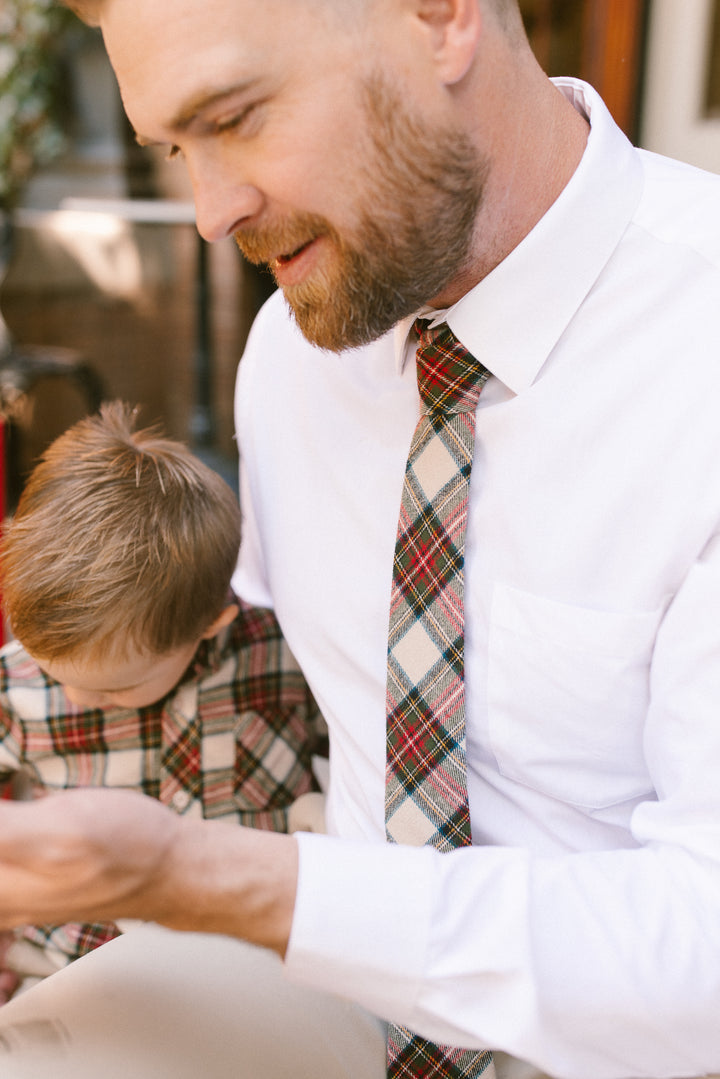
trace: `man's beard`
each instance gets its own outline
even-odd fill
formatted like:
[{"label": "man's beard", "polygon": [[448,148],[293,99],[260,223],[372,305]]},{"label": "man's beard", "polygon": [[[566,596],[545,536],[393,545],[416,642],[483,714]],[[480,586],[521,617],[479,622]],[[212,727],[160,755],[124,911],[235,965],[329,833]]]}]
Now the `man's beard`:
[{"label": "man's beard", "polygon": [[383,76],[375,75],[364,84],[366,128],[370,136],[370,153],[358,152],[359,165],[348,183],[360,192],[357,201],[357,224],[351,237],[343,237],[322,215],[298,214],[277,225],[238,231],[235,242],[251,262],[266,262],[272,252],[293,252],[316,237],[324,237],[332,249],[323,269],[315,269],[306,280],[282,290],[303,335],[313,344],[332,351],[363,345],[383,335],[400,319],[414,312],[441,292],[466,267],[488,167],[463,131],[446,127],[431,128],[409,113],[400,97]]}]

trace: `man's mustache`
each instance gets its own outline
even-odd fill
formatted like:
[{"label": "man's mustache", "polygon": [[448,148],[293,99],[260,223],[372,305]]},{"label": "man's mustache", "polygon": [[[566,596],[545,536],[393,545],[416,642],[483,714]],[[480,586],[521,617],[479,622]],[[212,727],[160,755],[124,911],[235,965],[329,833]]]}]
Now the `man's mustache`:
[{"label": "man's mustache", "polygon": [[254,264],[267,264],[271,266],[278,260],[285,261],[320,235],[331,231],[327,223],[322,219],[314,215],[301,215],[281,224],[237,230],[234,235],[235,242],[246,259]]}]

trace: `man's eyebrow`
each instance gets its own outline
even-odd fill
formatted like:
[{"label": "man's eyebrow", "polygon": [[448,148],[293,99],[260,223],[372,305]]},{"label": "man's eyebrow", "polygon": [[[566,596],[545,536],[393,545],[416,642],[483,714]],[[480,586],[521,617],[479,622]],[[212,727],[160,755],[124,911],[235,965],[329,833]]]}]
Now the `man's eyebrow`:
[{"label": "man's eyebrow", "polygon": [[[251,89],[257,82],[258,78],[251,78],[242,82],[219,88],[210,88],[199,91],[186,101],[168,123],[168,130],[170,134],[184,133],[202,111],[231,96],[244,93]],[[149,139],[139,133],[135,132],[135,140],[141,146],[158,145],[157,140]]]}]

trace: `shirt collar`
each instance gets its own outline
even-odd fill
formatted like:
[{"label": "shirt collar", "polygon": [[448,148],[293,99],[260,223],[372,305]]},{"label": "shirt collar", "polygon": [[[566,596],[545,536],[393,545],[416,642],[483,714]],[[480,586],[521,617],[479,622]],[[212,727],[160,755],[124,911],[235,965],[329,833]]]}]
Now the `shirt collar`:
[{"label": "shirt collar", "polygon": [[[464,346],[515,394],[530,386],[616,248],[633,215],[642,194],[642,167],[632,145],[614,122],[600,97],[591,87],[577,79],[564,78],[551,80],[590,122],[591,129],[586,148],[576,172],[553,205],[517,247],[493,271],[446,312],[440,312]],[[424,311],[403,320],[395,326],[394,343],[398,371],[403,368],[408,352],[408,334],[416,316]]]}]

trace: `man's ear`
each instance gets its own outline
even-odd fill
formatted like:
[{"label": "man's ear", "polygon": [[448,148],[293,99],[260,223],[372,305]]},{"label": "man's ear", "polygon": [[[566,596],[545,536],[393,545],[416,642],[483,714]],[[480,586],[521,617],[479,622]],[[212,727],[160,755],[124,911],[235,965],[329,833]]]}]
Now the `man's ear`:
[{"label": "man's ear", "polygon": [[239,612],[239,606],[235,603],[227,605],[219,616],[213,622],[202,635],[202,639],[209,639],[215,636],[233,621]]},{"label": "man's ear", "polygon": [[423,22],[430,39],[430,43],[439,76],[448,85],[460,81],[467,72],[475,56],[482,26],[483,19],[480,0],[416,0],[417,17]]}]

